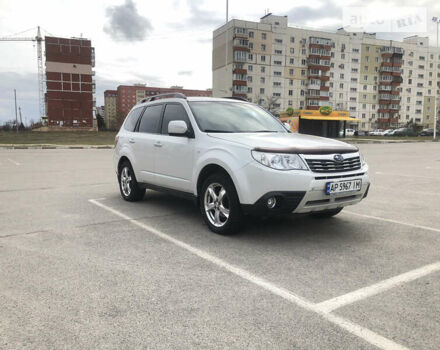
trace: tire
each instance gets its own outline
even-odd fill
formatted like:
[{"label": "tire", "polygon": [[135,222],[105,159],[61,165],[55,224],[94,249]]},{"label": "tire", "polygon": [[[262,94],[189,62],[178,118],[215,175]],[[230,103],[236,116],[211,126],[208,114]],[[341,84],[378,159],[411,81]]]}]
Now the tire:
[{"label": "tire", "polygon": [[118,181],[121,195],[124,200],[132,202],[138,201],[142,200],[145,194],[146,189],[141,187],[138,183],[131,165],[129,161],[123,161],[119,168],[118,175]]},{"label": "tire", "polygon": [[329,218],[334,216],[341,212],[344,209],[342,208],[336,208],[338,209],[333,209],[321,211],[311,213],[310,215],[315,217],[322,218]]},{"label": "tire", "polygon": [[226,174],[216,173],[209,176],[203,183],[199,197],[201,214],[205,222],[212,232],[223,235],[231,235],[238,232],[243,226],[243,215],[237,193],[234,185],[231,179]]}]

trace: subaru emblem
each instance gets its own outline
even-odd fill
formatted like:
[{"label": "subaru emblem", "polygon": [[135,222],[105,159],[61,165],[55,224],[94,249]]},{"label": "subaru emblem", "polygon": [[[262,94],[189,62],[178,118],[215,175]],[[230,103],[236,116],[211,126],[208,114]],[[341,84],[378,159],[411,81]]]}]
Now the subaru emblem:
[{"label": "subaru emblem", "polygon": [[342,162],[344,159],[342,155],[341,154],[338,154],[334,155],[334,160],[337,162]]}]

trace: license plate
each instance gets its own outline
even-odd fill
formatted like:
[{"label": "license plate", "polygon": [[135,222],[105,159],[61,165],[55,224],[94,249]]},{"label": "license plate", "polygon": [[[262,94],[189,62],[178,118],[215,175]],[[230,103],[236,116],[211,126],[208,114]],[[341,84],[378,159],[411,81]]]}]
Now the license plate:
[{"label": "license plate", "polygon": [[340,193],[347,192],[360,191],[362,186],[362,180],[360,179],[355,179],[357,180],[353,180],[334,182],[328,182],[326,185],[326,193],[327,195]]}]

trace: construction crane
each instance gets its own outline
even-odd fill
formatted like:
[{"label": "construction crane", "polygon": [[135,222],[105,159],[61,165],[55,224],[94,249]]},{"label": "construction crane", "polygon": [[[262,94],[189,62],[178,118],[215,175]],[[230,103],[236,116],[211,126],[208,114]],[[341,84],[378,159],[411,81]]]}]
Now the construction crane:
[{"label": "construction crane", "polygon": [[44,40],[41,35],[40,26],[37,26],[37,35],[34,37],[0,37],[0,41],[32,41],[37,43],[37,52],[38,74],[39,98],[39,105],[40,119],[46,116],[45,109],[44,82],[43,56],[42,49],[42,43]]}]

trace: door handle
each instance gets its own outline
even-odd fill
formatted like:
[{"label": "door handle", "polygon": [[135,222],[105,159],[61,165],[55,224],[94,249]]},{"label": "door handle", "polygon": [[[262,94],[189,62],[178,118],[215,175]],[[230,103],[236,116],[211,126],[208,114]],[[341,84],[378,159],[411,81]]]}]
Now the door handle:
[{"label": "door handle", "polygon": [[154,146],[157,147],[162,147],[162,143],[159,141],[158,141],[154,143]]},{"label": "door handle", "polygon": [[135,140],[132,138],[130,138],[129,141],[129,143],[135,143]]}]

